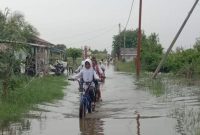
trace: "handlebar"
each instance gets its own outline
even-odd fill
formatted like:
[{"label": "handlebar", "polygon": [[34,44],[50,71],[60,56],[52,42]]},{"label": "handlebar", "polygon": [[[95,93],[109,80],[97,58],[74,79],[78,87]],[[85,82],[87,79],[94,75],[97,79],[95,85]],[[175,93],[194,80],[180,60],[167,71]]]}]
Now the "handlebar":
[{"label": "handlebar", "polygon": [[80,85],[80,80],[71,78],[68,78],[69,81],[77,81]]},{"label": "handlebar", "polygon": [[70,81],[75,81],[75,79],[69,78],[67,79]]},{"label": "handlebar", "polygon": [[[77,81],[80,85],[80,80],[71,78],[68,78],[69,81]],[[101,80],[96,80],[99,82],[104,82]]]}]

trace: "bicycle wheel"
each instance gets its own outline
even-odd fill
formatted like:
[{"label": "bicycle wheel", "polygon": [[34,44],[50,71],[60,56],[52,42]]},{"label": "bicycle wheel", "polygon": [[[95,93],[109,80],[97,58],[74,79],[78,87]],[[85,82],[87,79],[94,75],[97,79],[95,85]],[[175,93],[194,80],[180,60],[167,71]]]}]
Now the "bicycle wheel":
[{"label": "bicycle wheel", "polygon": [[86,113],[86,111],[84,103],[80,103],[79,112],[79,118],[81,118],[85,117]]},{"label": "bicycle wheel", "polygon": [[91,103],[90,101],[87,108],[88,108],[88,113],[91,113],[92,112],[92,108]]}]

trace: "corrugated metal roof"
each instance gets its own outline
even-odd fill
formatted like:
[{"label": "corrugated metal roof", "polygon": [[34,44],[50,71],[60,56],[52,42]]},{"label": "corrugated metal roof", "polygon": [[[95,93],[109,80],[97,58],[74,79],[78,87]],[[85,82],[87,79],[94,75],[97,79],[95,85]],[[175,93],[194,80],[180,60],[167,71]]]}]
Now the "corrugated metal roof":
[{"label": "corrugated metal roof", "polygon": [[0,40],[0,43],[14,43],[21,44],[25,44],[33,46],[43,47],[47,47],[50,48],[54,46],[55,45],[38,37],[34,37],[29,41],[27,42],[29,43],[15,41],[5,40]]}]

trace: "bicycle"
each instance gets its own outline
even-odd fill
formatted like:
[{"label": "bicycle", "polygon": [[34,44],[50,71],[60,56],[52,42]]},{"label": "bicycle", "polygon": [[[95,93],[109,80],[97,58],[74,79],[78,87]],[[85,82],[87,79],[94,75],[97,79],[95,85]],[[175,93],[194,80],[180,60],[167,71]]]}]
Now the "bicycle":
[{"label": "bicycle", "polygon": [[[79,113],[79,118],[84,118],[86,115],[86,113],[91,113],[95,106],[92,106],[92,102],[93,100],[91,95],[96,93],[94,93],[94,88],[91,86],[92,82],[84,82],[83,83],[86,83],[86,85],[88,85],[87,89],[85,89],[82,87],[82,81],[81,83],[79,80],[75,80],[78,82],[79,86],[80,98]],[[69,79],[67,80],[76,81],[73,79]],[[96,96],[94,95],[93,95],[94,97],[93,98]]]},{"label": "bicycle", "polygon": [[102,76],[100,81],[94,81],[96,86],[95,89],[95,98],[96,102],[102,101],[101,96],[100,83],[104,83],[105,82],[105,78],[107,77],[103,76]]}]

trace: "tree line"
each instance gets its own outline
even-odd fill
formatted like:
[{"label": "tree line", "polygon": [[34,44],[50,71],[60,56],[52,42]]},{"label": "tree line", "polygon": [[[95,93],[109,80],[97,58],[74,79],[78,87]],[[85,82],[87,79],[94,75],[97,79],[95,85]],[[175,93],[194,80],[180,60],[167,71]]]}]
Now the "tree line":
[{"label": "tree line", "polygon": [[[200,75],[200,39],[197,39],[196,43],[194,44],[193,48],[187,49],[182,48],[180,47],[175,50],[176,51],[171,51],[165,63],[162,67],[160,71],[166,73],[172,72],[172,73],[186,76],[187,77],[192,77],[195,75]],[[154,72],[164,54],[165,53],[161,43],[159,42],[159,38],[158,34],[154,33],[149,34],[151,35],[146,35],[144,31],[142,33],[142,40],[141,59],[142,69],[149,72]],[[125,40],[125,47],[128,48],[136,48],[137,46],[137,34],[138,30],[134,30],[127,30],[120,33],[121,34],[114,35],[113,39],[112,50],[112,56],[117,58],[120,59],[120,48],[124,48],[124,38]]]}]

